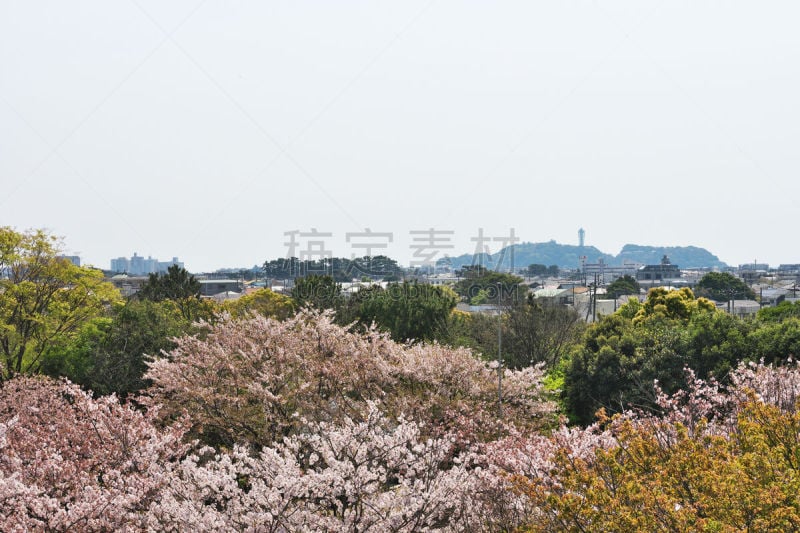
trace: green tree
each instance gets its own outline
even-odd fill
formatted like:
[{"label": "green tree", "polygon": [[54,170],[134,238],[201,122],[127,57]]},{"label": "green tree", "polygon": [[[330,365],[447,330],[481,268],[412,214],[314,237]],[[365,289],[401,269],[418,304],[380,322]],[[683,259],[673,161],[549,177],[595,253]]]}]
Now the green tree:
[{"label": "green tree", "polygon": [[752,335],[754,328],[754,323],[723,312],[712,312],[708,313],[700,313],[692,317],[686,327],[686,331],[688,342],[684,349],[686,364],[702,377],[712,376],[724,382],[728,375],[742,360],[757,360]]},{"label": "green tree", "polygon": [[756,360],[763,359],[766,363],[775,364],[785,363],[790,358],[796,360],[800,359],[800,318],[791,317],[779,322],[763,324],[754,331],[751,336],[752,344],[752,359]]},{"label": "green tree", "polygon": [[778,305],[771,307],[765,307],[760,309],[757,316],[760,321],[766,323],[778,323],[790,318],[800,318],[800,302],[781,301]]},{"label": "green tree", "polygon": [[530,296],[522,302],[517,302],[508,309],[504,322],[505,340],[504,359],[508,367],[521,368],[542,362],[550,368],[556,367],[562,356],[579,340],[584,324],[577,312],[571,307],[535,299]]},{"label": "green tree", "polygon": [[18,232],[8,227],[0,227],[0,357],[0,382],[16,374],[40,371],[42,356],[54,343],[74,335],[83,325],[102,314],[106,305],[119,299],[119,293],[111,284],[104,282],[102,271],[79,267],[58,256],[61,241],[42,230]]},{"label": "green tree", "polygon": [[148,384],[143,378],[150,357],[159,356],[161,352],[174,348],[173,338],[193,332],[191,324],[184,316],[174,301],[166,300],[159,302],[133,299],[114,305],[109,316],[99,317],[85,324],[74,338],[52,346],[44,356],[43,372],[54,377],[63,376],[100,395],[115,393],[122,397],[145,388]]},{"label": "green tree", "polygon": [[638,295],[640,292],[640,285],[635,278],[629,275],[625,275],[619,278],[618,278],[606,287],[607,294],[615,298],[624,295]]},{"label": "green tree", "polygon": [[526,270],[526,275],[529,277],[544,276],[548,274],[548,266],[541,264],[530,264]]},{"label": "green tree", "polygon": [[483,291],[486,295],[489,303],[508,305],[514,302],[523,300],[528,287],[521,285],[524,279],[511,274],[492,271],[488,271],[482,267],[468,271],[469,276],[455,284],[454,289],[457,294],[467,301],[478,295]]},{"label": "green tree", "polygon": [[695,287],[695,293],[699,296],[705,297],[715,301],[726,301],[734,299],[755,299],[755,292],[740,279],[729,273],[709,272],[702,277]]},{"label": "green tree", "polygon": [[230,313],[233,317],[240,318],[252,313],[282,320],[292,316],[296,310],[295,302],[289,297],[285,295],[277,293],[267,288],[263,288],[234,300],[225,301],[222,307]]},{"label": "green tree", "polygon": [[150,274],[148,280],[141,288],[137,294],[141,299],[145,299],[157,302],[165,300],[179,300],[189,298],[199,298],[201,289],[200,284],[193,275],[189,274],[185,269],[176,265],[172,265],[168,268],[166,273],[154,274]]},{"label": "green tree", "polygon": [[294,285],[291,291],[291,297],[297,304],[300,307],[310,306],[319,309],[338,309],[342,304],[342,300],[341,285],[336,282],[332,276],[326,275],[311,275],[295,279]]},{"label": "green tree", "polygon": [[470,305],[476,306],[481,305],[488,303],[489,299],[489,295],[487,291],[482,289],[478,291],[478,293],[469,300]]},{"label": "green tree", "polygon": [[218,309],[214,302],[210,300],[204,300],[200,298],[200,284],[195,277],[183,268],[171,264],[166,273],[150,274],[148,280],[135,296],[140,299],[161,302],[167,300],[174,302],[180,310],[184,318],[189,321],[198,320],[211,320]]},{"label": "green tree", "polygon": [[438,339],[444,329],[458,300],[457,296],[450,288],[414,282],[389,283],[386,289],[377,286],[360,291],[357,295],[351,297],[356,309],[356,319],[363,324],[368,325],[374,322],[382,329],[389,332],[393,339],[400,342],[412,339],[429,341]]},{"label": "green tree", "polygon": [[546,266],[542,264],[538,264],[534,263],[529,265],[525,271],[525,275],[529,277],[534,277],[538,276],[545,277],[558,277],[560,270],[558,265],[554,265]]},{"label": "green tree", "polygon": [[749,353],[748,328],[739,318],[725,316],[704,298],[695,299],[691,290],[668,291],[662,287],[650,290],[644,304],[632,299],[614,313],[589,326],[580,346],[572,351],[564,376],[563,398],[568,411],[575,420],[585,424],[592,422],[596,411],[602,407],[612,414],[633,407],[655,408],[654,381],[658,381],[664,391],[671,393],[686,385],[684,367],[689,366],[696,369],[699,377],[706,378],[713,375],[723,379],[727,370]]},{"label": "green tree", "polygon": [[497,357],[498,337],[498,329],[502,327],[501,316],[478,312],[474,313],[468,313],[454,309],[444,327],[439,330],[437,341],[453,346],[468,347],[485,360],[495,361]]}]

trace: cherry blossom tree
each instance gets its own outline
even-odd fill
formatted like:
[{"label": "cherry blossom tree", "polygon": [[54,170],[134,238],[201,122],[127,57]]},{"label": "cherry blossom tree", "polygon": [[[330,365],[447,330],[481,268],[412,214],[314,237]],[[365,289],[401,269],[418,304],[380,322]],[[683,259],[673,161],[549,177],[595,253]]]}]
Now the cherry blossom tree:
[{"label": "cherry blossom tree", "polygon": [[466,349],[454,349],[436,344],[400,344],[372,328],[360,334],[334,324],[331,313],[306,310],[283,322],[260,316],[237,321],[227,317],[208,327],[208,335],[180,338],[175,349],[151,363],[146,377],[154,382],[150,394],[153,402],[165,404],[173,412],[188,411],[198,435],[209,444],[231,447],[234,443],[267,446],[303,429],[303,420],[315,422],[341,422],[348,418],[357,421],[365,420],[368,402],[376,401],[385,414],[396,421],[401,415],[426,424],[424,431],[434,435],[451,432],[462,433],[465,441],[501,434],[512,426],[531,430],[554,424],[555,405],[547,401],[541,382],[542,370],[536,367],[517,371],[503,370],[503,419],[498,418],[497,372]]},{"label": "cherry blossom tree", "polygon": [[402,419],[393,425],[372,402],[365,419],[359,422],[347,419],[340,425],[308,421],[308,431],[286,438],[283,442],[254,454],[247,447],[235,446],[229,455],[205,448],[187,458],[175,469],[163,494],[148,511],[148,526],[153,529],[245,531],[464,531],[464,524],[475,518],[474,477],[469,459],[464,460],[452,457],[453,443],[451,439],[421,439],[419,424]]},{"label": "cherry blossom tree", "polygon": [[144,513],[163,488],[169,463],[183,455],[187,446],[181,442],[186,428],[176,425],[161,429],[152,423],[158,415],[154,410],[144,413],[120,404],[114,396],[95,399],[75,385],[42,378],[18,377],[5,383],[0,390],[0,531],[105,531],[138,530],[143,526]]}]

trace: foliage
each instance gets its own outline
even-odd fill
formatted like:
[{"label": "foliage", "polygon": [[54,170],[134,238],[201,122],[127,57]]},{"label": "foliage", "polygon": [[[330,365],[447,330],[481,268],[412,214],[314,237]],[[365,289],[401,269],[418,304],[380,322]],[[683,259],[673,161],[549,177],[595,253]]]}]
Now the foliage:
[{"label": "foliage", "polygon": [[458,300],[457,296],[450,288],[413,282],[391,283],[384,289],[378,286],[363,289],[351,297],[350,306],[356,309],[343,315],[344,321],[356,320],[368,326],[374,322],[381,330],[388,331],[393,339],[400,342],[411,340],[420,340],[431,341],[439,338],[441,330],[445,327]]},{"label": "foliage", "polygon": [[105,305],[119,299],[119,294],[113,286],[103,281],[102,272],[88,268],[81,268],[58,256],[59,240],[41,230],[19,233],[8,227],[0,227],[0,359],[0,382],[19,373],[35,372],[39,370],[42,356],[53,343],[73,336],[86,323],[102,313]]},{"label": "foliage", "polygon": [[174,413],[189,412],[197,435],[208,443],[232,446],[235,442],[268,445],[300,431],[305,425],[303,420],[341,422],[348,418],[359,423],[364,420],[370,401],[378,401],[386,414],[396,420],[401,414],[427,424],[427,432],[452,431],[466,435],[487,435],[505,431],[508,424],[530,429],[550,423],[553,406],[545,401],[540,381],[541,370],[504,371],[504,422],[497,420],[497,372],[475,358],[468,350],[447,348],[436,344],[399,345],[374,329],[359,335],[333,323],[331,314],[302,311],[296,316],[281,322],[260,316],[238,321],[227,318],[212,326],[206,338],[183,337],[168,355],[151,363],[146,377],[153,380],[152,400],[166,404]]},{"label": "foliage", "polygon": [[[515,477],[519,488],[541,511],[531,517],[527,531],[788,531],[800,528],[800,500],[796,497],[800,484],[800,440],[800,413],[797,409],[800,377],[797,367],[777,369],[754,365],[739,367],[732,377],[732,387],[726,394],[716,385],[688,376],[689,390],[671,397],[660,392],[658,400],[663,417],[633,411],[611,419],[601,416],[602,426],[593,426],[578,441],[551,440],[551,450],[543,462],[547,467]],[[590,438],[606,440],[602,445],[585,445]]]},{"label": "foliage", "polygon": [[791,317],[776,323],[767,323],[755,329],[750,336],[753,353],[753,358],[776,364],[780,364],[788,360],[800,358],[800,318]]},{"label": "foliage", "polygon": [[607,286],[606,287],[607,294],[611,295],[615,298],[624,295],[638,295],[641,289],[640,285],[636,280],[636,279],[629,275],[625,275],[618,278]]},{"label": "foliage", "polygon": [[[475,531],[794,531],[800,527],[800,403],[800,368],[792,363],[779,367],[750,363],[731,370],[727,387],[683,369],[685,388],[672,395],[650,382],[656,410],[626,410],[610,418],[601,410],[598,422],[586,428],[561,426],[548,433],[553,407],[542,399],[541,371],[503,372],[505,425],[497,420],[494,370],[468,353],[436,345],[400,345],[374,330],[358,335],[333,324],[330,313],[303,312],[283,322],[261,316],[236,321],[229,316],[210,326],[206,339],[184,336],[170,354],[152,364],[157,389],[134,410],[110,395],[96,400],[73,384],[20,375],[0,385],[0,530],[7,531]],[[233,437],[216,449],[183,442],[189,424],[206,430],[216,425]],[[607,334],[665,324],[662,319],[634,326],[632,318],[615,314],[600,329]],[[714,329],[717,315],[702,314],[673,323]],[[260,426],[265,432],[255,441],[248,428]],[[185,409],[189,418],[163,425]],[[159,412],[159,401],[169,402],[166,413]]]},{"label": "foliage", "polygon": [[728,301],[734,299],[755,299],[755,294],[753,290],[745,284],[742,280],[731,274],[726,272],[709,272],[702,277],[697,284],[695,290],[698,296],[703,296],[715,301]]},{"label": "foliage", "polygon": [[166,300],[180,300],[188,298],[198,298],[200,295],[200,284],[193,275],[189,274],[185,269],[177,265],[170,265],[166,273],[154,274],[150,274],[148,280],[141,288],[137,294],[139,298],[158,302]]},{"label": "foliage", "polygon": [[482,313],[472,313],[454,310],[451,314],[445,328],[441,328],[437,341],[444,344],[469,348],[484,360],[493,361],[497,359],[498,337],[498,330],[500,326],[501,318],[497,315]]},{"label": "foliage", "polygon": [[161,302],[131,300],[114,305],[108,316],[98,318],[86,324],[75,337],[51,347],[45,355],[43,365],[43,372],[53,377],[63,376],[101,395],[114,393],[122,397],[143,389],[147,384],[143,377],[148,357],[160,354],[164,350],[172,349],[175,345],[172,339],[192,331],[192,324],[184,318],[176,304],[169,300]]},{"label": "foliage", "polygon": [[504,319],[504,345],[503,356],[505,364],[513,368],[520,368],[540,363],[544,363],[547,368],[555,367],[563,356],[579,339],[583,329],[583,324],[579,315],[573,308],[528,297],[523,301],[511,306]]},{"label": "foliage", "polygon": [[723,317],[711,302],[703,298],[696,299],[687,287],[676,292],[654,287],[643,304],[632,298],[616,312],[589,326],[581,346],[572,352],[565,374],[563,397],[569,413],[577,421],[584,424],[591,422],[596,411],[603,406],[609,413],[619,412],[631,406],[653,407],[655,399],[651,385],[657,379],[669,393],[685,386],[683,371],[685,365],[699,369],[701,377],[721,376],[747,355],[746,330],[739,329],[743,322],[733,317]]},{"label": "foliage", "polygon": [[279,319],[285,319],[294,314],[296,310],[295,303],[290,297],[274,292],[267,288],[263,288],[249,294],[246,294],[237,299],[224,302],[223,309],[228,312],[234,317],[244,317],[251,313]]},{"label": "foliage", "polygon": [[528,266],[525,272],[526,276],[531,277],[557,277],[559,274],[559,267],[556,265],[550,265],[549,267],[543,264],[537,264],[535,263]]},{"label": "foliage", "polygon": [[[658,287],[649,289],[647,297],[642,306],[637,307],[637,312],[633,319],[635,323],[654,322],[668,320],[678,320],[686,322],[694,316],[716,312],[716,307],[711,301],[702,297],[696,298],[691,289],[685,287],[678,290],[669,290],[663,287]],[[629,305],[638,306],[638,304],[629,300]]]},{"label": "foliage", "polygon": [[265,276],[277,279],[292,279],[314,275],[328,275],[338,282],[349,282],[355,279],[360,279],[365,276],[371,279],[382,279],[386,281],[396,281],[403,277],[404,271],[395,260],[383,255],[376,255],[350,259],[344,258],[327,258],[320,260],[302,260],[295,258],[266,260],[262,268]]},{"label": "foliage", "polygon": [[470,305],[476,306],[481,305],[487,304],[489,301],[489,293],[485,290],[481,289],[475,295],[471,297],[469,301]]},{"label": "foliage", "polygon": [[515,275],[499,272],[489,271],[479,266],[477,270],[470,271],[469,276],[455,284],[454,289],[456,293],[467,301],[482,293],[486,294],[488,302],[493,303],[508,304],[523,299],[528,287],[521,285],[523,279]]},{"label": "foliage", "polygon": [[682,349],[685,356],[686,364],[702,377],[714,376],[721,380],[725,380],[730,372],[736,368],[741,361],[759,359],[761,356],[755,346],[753,336],[755,324],[724,312],[711,312],[695,314],[687,325],[687,343]]},{"label": "foliage", "polygon": [[769,323],[778,323],[790,318],[800,318],[800,301],[795,302],[783,301],[774,306],[761,308],[758,312],[757,318],[762,322]]},{"label": "foliage", "polygon": [[343,298],[341,291],[341,285],[335,281],[333,277],[328,275],[311,275],[295,279],[291,294],[292,299],[296,302],[299,307],[311,306],[317,309],[334,309],[341,306]]},{"label": "foliage", "polygon": [[215,313],[215,307],[213,301],[200,299],[200,283],[183,268],[172,264],[165,273],[157,274],[150,274],[148,280],[135,295],[139,299],[160,302],[167,300],[174,302],[178,307],[186,320],[190,321],[210,318]]}]

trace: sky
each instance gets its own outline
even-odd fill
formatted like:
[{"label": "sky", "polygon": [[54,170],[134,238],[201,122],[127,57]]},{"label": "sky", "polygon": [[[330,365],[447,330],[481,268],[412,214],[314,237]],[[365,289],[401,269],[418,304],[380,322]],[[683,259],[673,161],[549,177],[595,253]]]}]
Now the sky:
[{"label": "sky", "polygon": [[586,229],[586,243],[614,255],[626,244],[705,247],[726,263],[800,263],[797,239],[800,154],[800,3],[788,1],[492,1],[462,0],[225,2],[209,0],[29,1],[0,0],[0,227],[45,228],[64,239],[64,251],[106,269],[111,258],[136,254],[167,260],[177,255],[191,272],[259,265],[265,260],[321,250],[342,257],[364,255],[366,244],[407,264],[430,255],[472,253],[479,244],[497,252],[512,232],[523,241],[577,244],[579,227]]}]

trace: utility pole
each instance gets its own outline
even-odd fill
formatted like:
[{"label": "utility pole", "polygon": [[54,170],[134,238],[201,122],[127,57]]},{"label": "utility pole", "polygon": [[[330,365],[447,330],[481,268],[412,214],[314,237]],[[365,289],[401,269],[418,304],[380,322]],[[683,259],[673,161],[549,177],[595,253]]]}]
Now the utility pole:
[{"label": "utility pole", "polygon": [[500,298],[502,283],[498,282],[498,350],[497,357],[498,369],[497,367],[498,375],[498,418],[502,420],[502,374],[503,370],[502,349],[502,315],[500,311]]}]

